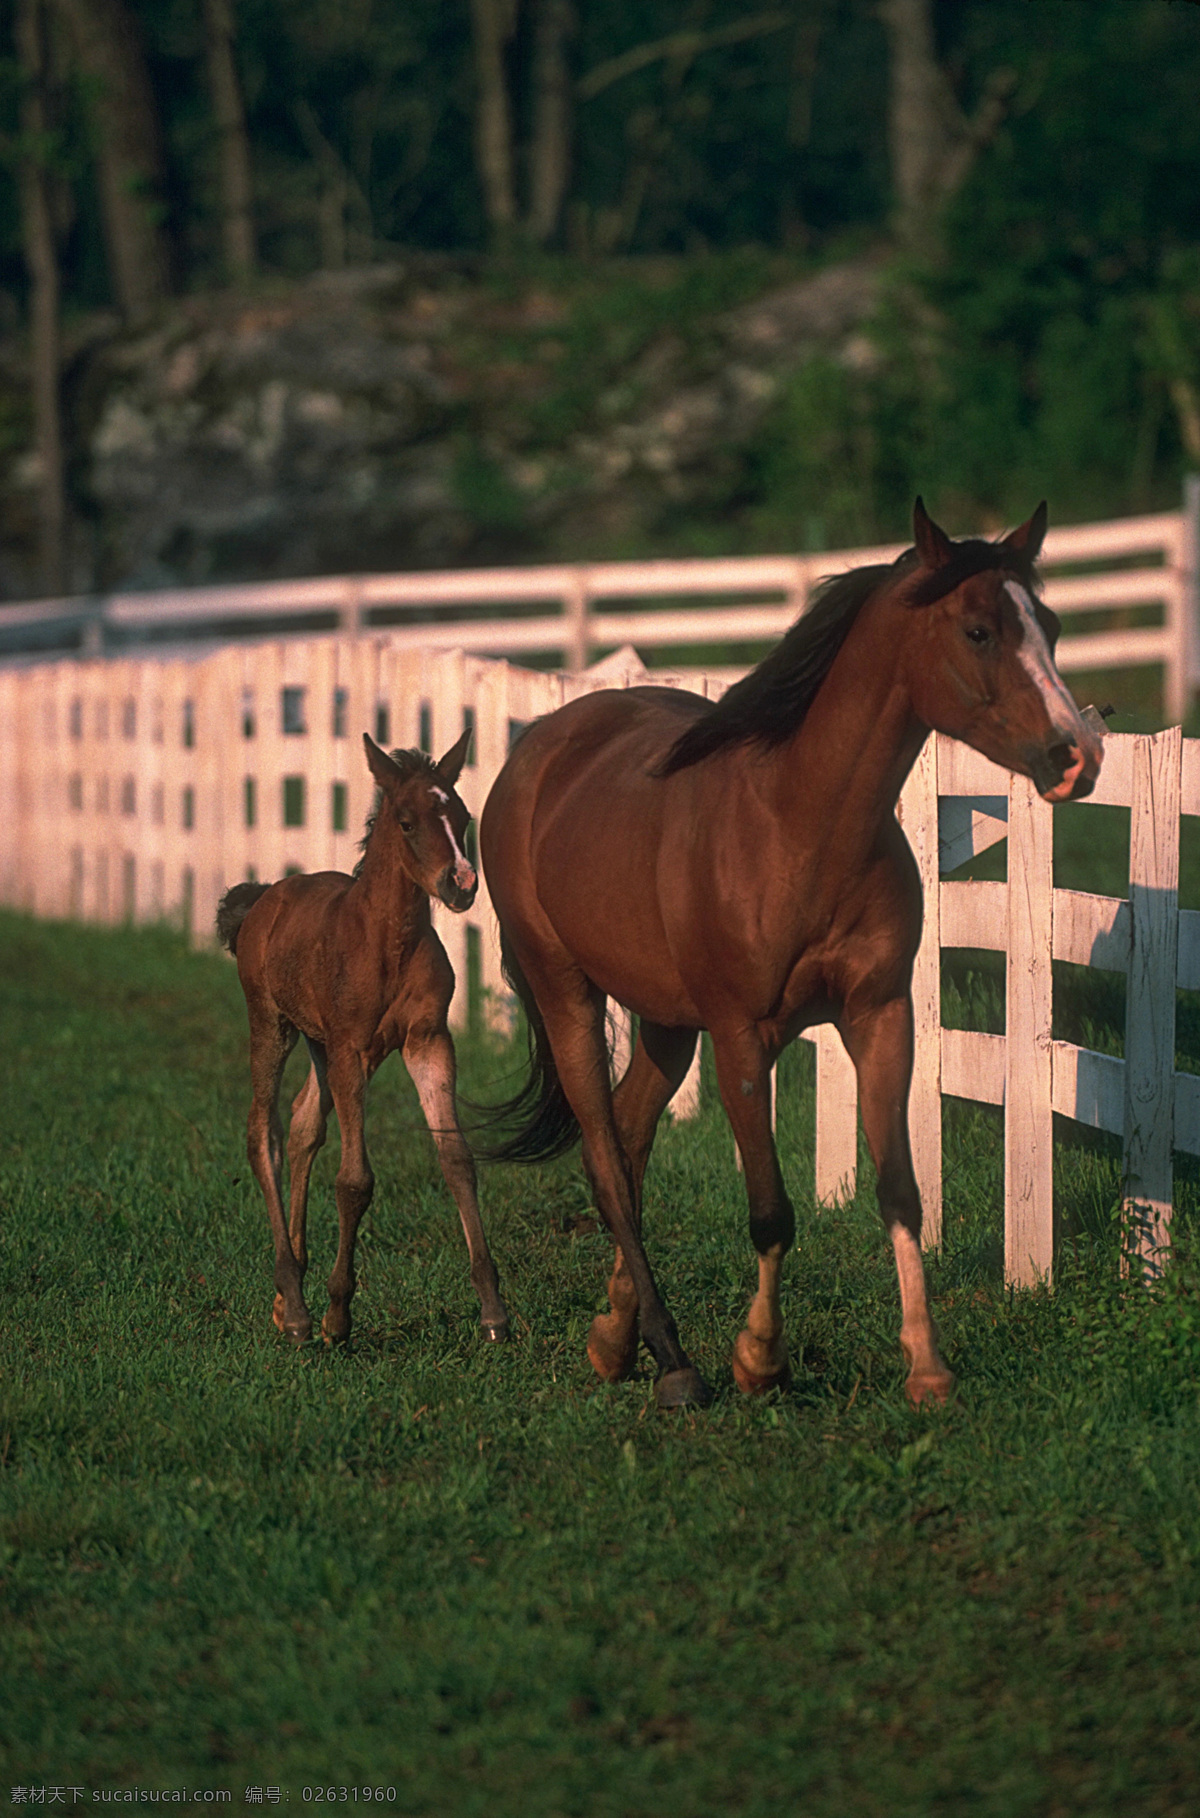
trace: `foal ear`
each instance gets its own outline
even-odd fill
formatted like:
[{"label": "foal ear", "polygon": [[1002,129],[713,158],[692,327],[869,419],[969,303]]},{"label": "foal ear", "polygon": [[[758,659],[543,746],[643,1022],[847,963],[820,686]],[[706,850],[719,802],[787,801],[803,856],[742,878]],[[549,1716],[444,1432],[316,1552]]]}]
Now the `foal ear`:
[{"label": "foal ear", "polygon": [[1003,540],[1003,546],[1020,555],[1025,563],[1032,564],[1037,560],[1045,534],[1047,523],[1047,503],[1043,500],[1028,521],[1010,533]]},{"label": "foal ear", "polygon": [[472,736],[472,729],[468,726],[456,742],[435,765],[439,776],[451,787],[455,786],[467,757]]},{"label": "foal ear", "polygon": [[381,787],[400,779],[400,770],[390,756],[379,747],[368,734],[364,733],[363,738],[367,761],[372,774],[376,781]]},{"label": "foal ear", "polygon": [[944,531],[927,515],[921,496],[915,499],[913,515],[914,543],[924,566],[929,569],[940,568],[950,561],[953,553],[953,544]]}]

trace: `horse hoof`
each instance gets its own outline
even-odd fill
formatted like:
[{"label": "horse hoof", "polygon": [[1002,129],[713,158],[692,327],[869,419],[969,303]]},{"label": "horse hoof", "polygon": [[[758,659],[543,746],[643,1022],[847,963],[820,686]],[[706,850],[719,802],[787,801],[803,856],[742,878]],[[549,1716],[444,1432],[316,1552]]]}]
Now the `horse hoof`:
[{"label": "horse hoof", "polygon": [[906,1395],[911,1405],[915,1408],[926,1402],[934,1402],[943,1405],[948,1401],[956,1385],[956,1377],[947,1370],[918,1373],[914,1372],[906,1381]]},{"label": "horse hoof", "polygon": [[791,1385],[790,1363],[785,1344],[781,1336],[773,1345],[757,1339],[748,1329],[738,1336],[731,1362],[735,1381],[742,1394],[759,1395],[775,1388],[786,1391]]},{"label": "horse hoof", "polygon": [[792,1379],[790,1365],[786,1358],[781,1368],[772,1372],[760,1373],[749,1370],[735,1350],[732,1362],[732,1370],[735,1382],[739,1390],[745,1395],[762,1395],[773,1389],[785,1392],[791,1387]]},{"label": "horse hoof", "polygon": [[627,1339],[615,1345],[609,1335],[608,1326],[609,1316],[599,1315],[592,1321],[587,1346],[587,1355],[594,1371],[604,1381],[614,1383],[628,1379],[634,1371],[637,1357],[637,1344],[636,1331],[632,1336],[632,1343]]},{"label": "horse hoof", "polygon": [[507,1320],[489,1321],[484,1320],[480,1322],[483,1335],[489,1342],[506,1342],[509,1337],[509,1326]]},{"label": "horse hoof", "polygon": [[682,1368],[667,1372],[659,1378],[655,1386],[656,1405],[663,1410],[692,1407],[706,1407],[713,1399],[712,1391],[698,1370],[692,1364]]},{"label": "horse hoof", "polygon": [[335,1330],[328,1324],[328,1315],[322,1319],[321,1330],[322,1338],[327,1346],[348,1344],[350,1336],[350,1328],[348,1324],[342,1330]]}]

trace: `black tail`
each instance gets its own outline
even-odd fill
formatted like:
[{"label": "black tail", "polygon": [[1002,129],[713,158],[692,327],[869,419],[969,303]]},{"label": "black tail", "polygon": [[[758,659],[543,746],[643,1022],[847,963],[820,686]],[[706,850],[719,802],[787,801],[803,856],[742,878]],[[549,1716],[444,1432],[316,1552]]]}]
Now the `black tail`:
[{"label": "black tail", "polygon": [[236,955],[238,935],[242,924],[250,909],[271,886],[260,883],[243,882],[234,886],[224,895],[217,909],[216,928],[219,939],[231,954]]},{"label": "black tail", "polygon": [[546,1030],[535,999],[501,929],[502,972],[525,1008],[529,1034],[530,1070],[527,1081],[512,1099],[486,1107],[487,1122],[500,1128],[518,1121],[516,1131],[496,1144],[478,1149],[482,1159],[528,1163],[552,1159],[569,1151],[579,1138],[579,1126],[561,1085]]}]

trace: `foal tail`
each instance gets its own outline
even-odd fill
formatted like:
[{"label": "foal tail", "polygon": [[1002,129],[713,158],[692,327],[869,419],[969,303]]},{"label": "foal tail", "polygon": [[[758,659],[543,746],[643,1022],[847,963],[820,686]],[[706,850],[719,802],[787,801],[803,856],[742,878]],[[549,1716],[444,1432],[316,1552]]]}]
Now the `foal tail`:
[{"label": "foal tail", "polygon": [[503,1127],[517,1121],[517,1127],[509,1137],[480,1151],[484,1160],[529,1163],[551,1159],[568,1152],[579,1138],[579,1125],[562,1088],[542,1015],[502,928],[500,933],[502,973],[520,999],[526,1013],[530,1047],[530,1069],[528,1079],[512,1099],[487,1107],[487,1122]]},{"label": "foal tail", "polygon": [[238,935],[242,924],[250,909],[271,886],[266,884],[254,882],[243,882],[232,887],[222,898],[217,910],[216,929],[220,942],[231,954],[236,955]]}]

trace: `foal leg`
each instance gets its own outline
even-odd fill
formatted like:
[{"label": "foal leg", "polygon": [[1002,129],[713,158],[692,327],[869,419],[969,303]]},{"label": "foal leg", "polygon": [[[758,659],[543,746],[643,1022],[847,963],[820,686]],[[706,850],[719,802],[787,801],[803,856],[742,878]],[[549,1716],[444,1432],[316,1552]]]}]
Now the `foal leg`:
[{"label": "foal leg", "polygon": [[954,1377],[942,1360],[928,1307],[920,1241],[922,1210],[912,1165],[906,1114],[912,1066],[912,1006],[907,996],[845,1019],[845,1040],[857,1070],[863,1126],[877,1171],[878,1204],[894,1248],[902,1310],[901,1343],[910,1371],[905,1390],[914,1406],[929,1398],[944,1403],[954,1386]]},{"label": "foal leg", "polygon": [[247,1151],[249,1161],[264,1197],[275,1245],[275,1282],[274,1324],[299,1344],[311,1337],[312,1320],[303,1298],[303,1268],[293,1249],[285,1219],[282,1197],[283,1134],[278,1111],[278,1094],[284,1066],[298,1035],[295,1027],[270,1006],[251,1006],[251,1051],[252,1103],[248,1121]]},{"label": "foal leg", "polygon": [[[695,1047],[698,1032],[641,1023],[632,1061],[613,1097],[613,1114],[618,1136],[629,1162],[634,1216],[637,1229],[641,1230],[643,1180],[657,1126],[666,1106],[686,1075]],[[608,1285],[610,1313],[597,1315],[591,1324],[587,1350],[594,1369],[607,1382],[627,1378],[635,1368],[638,1340],[638,1295],[622,1248],[615,1246],[613,1270]]]},{"label": "foal leg", "polygon": [[499,1289],[497,1273],[485,1237],[478,1206],[476,1172],[472,1156],[459,1125],[455,1098],[456,1060],[451,1037],[445,1028],[433,1031],[410,1031],[403,1049],[404,1062],[415,1084],[427,1123],[434,1138],[444,1178],[457,1205],[469,1253],[471,1281],[481,1303],[481,1323],[485,1336],[492,1341],[508,1338],[508,1317]]},{"label": "foal leg", "polygon": [[794,1239],[795,1223],[793,1209],[782,1180],[771,1125],[770,1058],[755,1030],[743,1029],[733,1033],[713,1034],[714,1056],[722,1100],[742,1158],[749,1209],[749,1232],[758,1256],[759,1280],[744,1327],[735,1344],[731,1367],[738,1386],[744,1393],[761,1393],[773,1387],[787,1388],[791,1376],[780,1303],[780,1282],[783,1260]]},{"label": "foal leg", "polygon": [[364,1103],[368,1076],[364,1057],[353,1051],[330,1058],[329,1083],[340,1126],[342,1155],[334,1186],[339,1224],[339,1247],[328,1283],[329,1305],[322,1320],[322,1335],[327,1343],[346,1343],[351,1335],[351,1304],[356,1285],[354,1258],[359,1223],[372,1198],[374,1181],[365,1146]]},{"label": "foal leg", "polygon": [[[307,1270],[306,1218],[309,1182],[313,1161],[326,1139],[328,1114],[333,1104],[327,1081],[327,1066],[324,1046],[306,1038],[312,1062],[310,1072],[292,1107],[287,1144],[290,1190],[290,1239],[302,1282]],[[277,1293],[274,1312],[275,1323],[282,1329],[283,1297]]]}]

